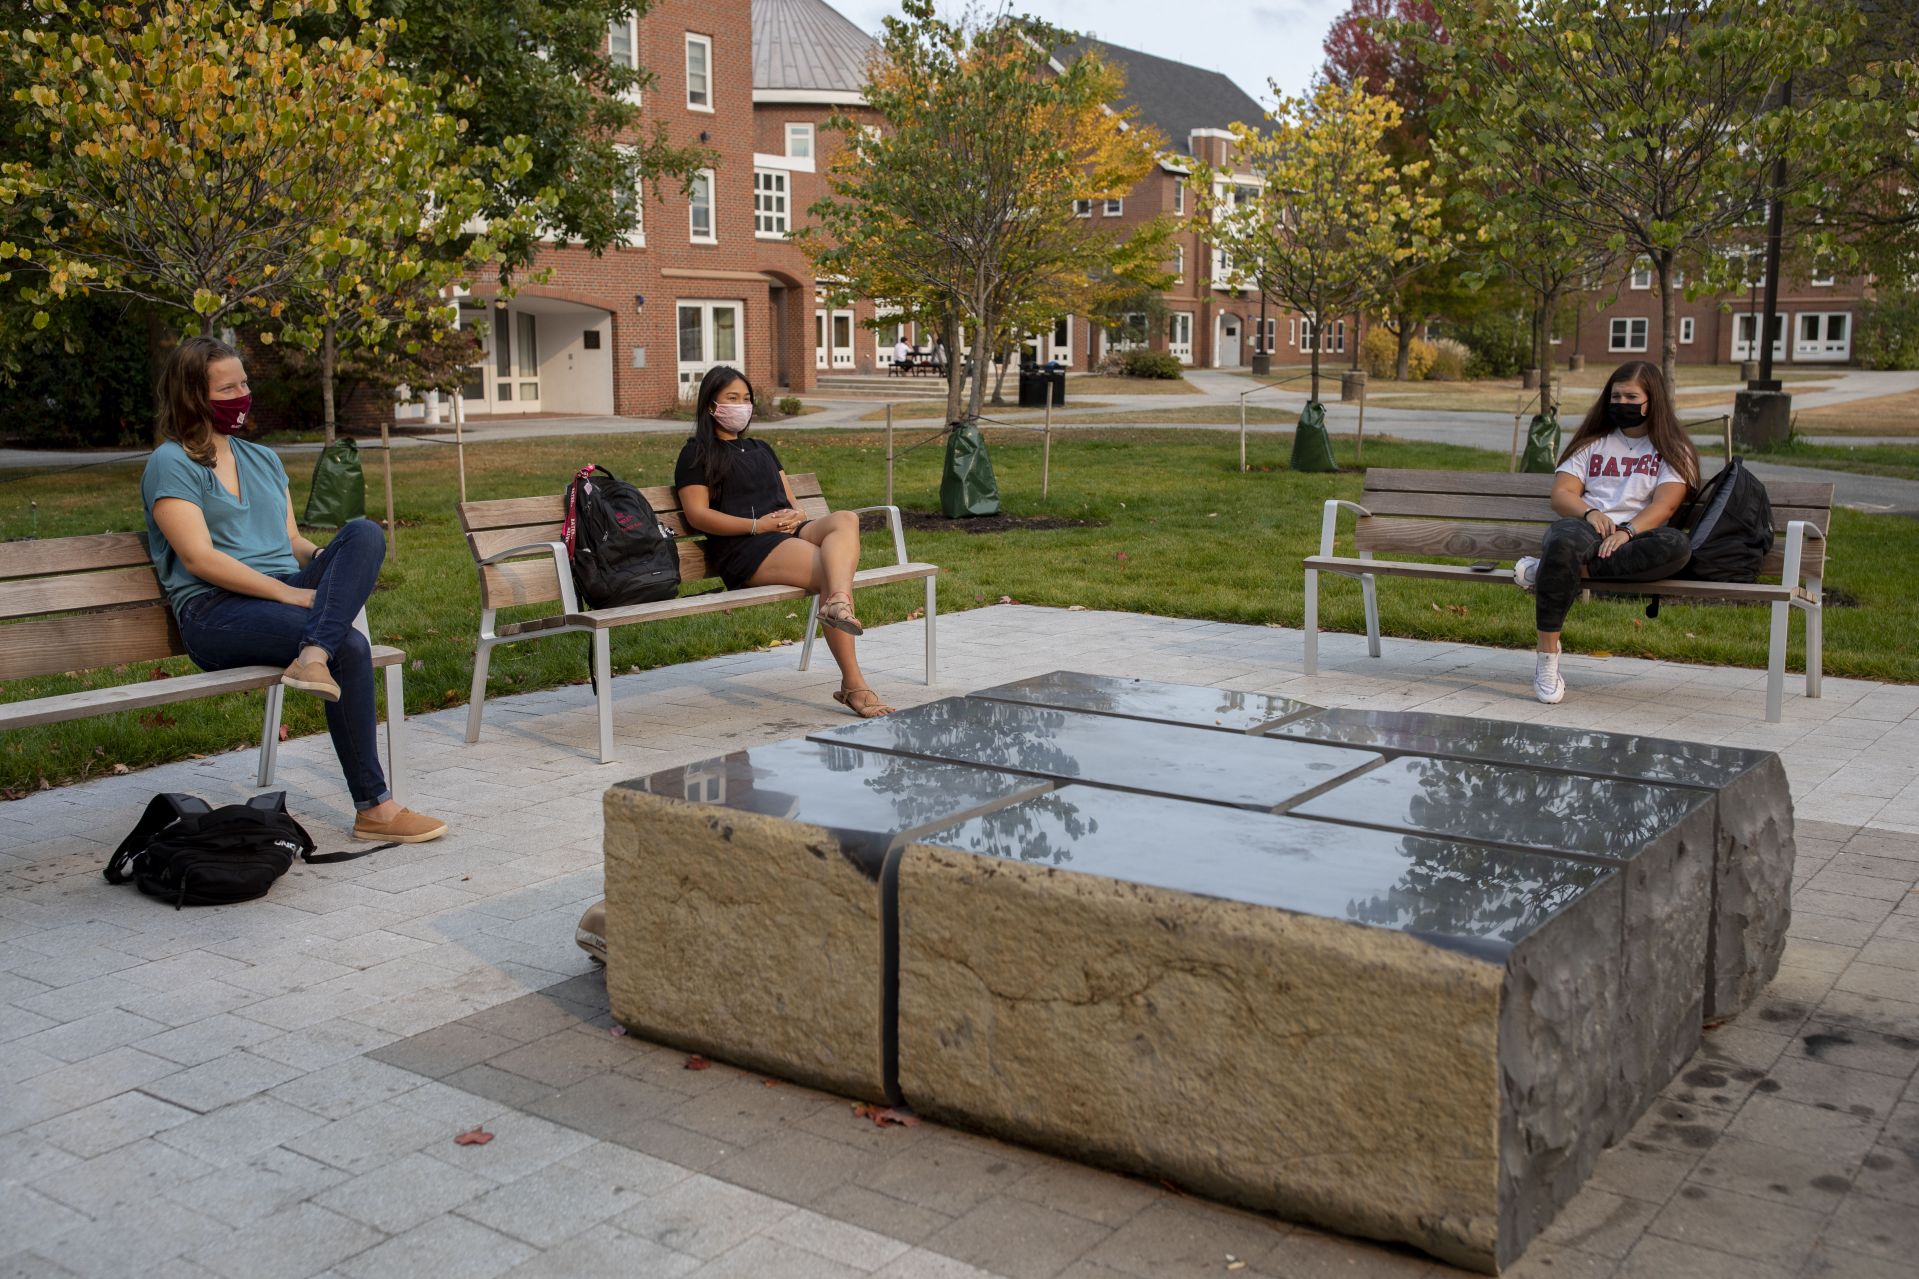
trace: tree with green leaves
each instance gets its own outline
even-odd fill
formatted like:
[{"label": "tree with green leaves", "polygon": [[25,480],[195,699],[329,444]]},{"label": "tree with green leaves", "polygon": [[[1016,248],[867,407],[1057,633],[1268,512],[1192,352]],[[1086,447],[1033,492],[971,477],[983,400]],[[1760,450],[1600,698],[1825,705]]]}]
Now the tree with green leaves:
[{"label": "tree with green leaves", "polygon": [[1532,210],[1579,241],[1595,241],[1614,254],[1647,260],[1655,273],[1662,315],[1661,363],[1670,382],[1676,370],[1678,335],[1674,306],[1682,264],[1692,268],[1686,286],[1696,292],[1726,287],[1744,267],[1724,250],[1750,241],[1753,199],[1772,188],[1775,160],[1787,159],[1788,197],[1818,183],[1831,154],[1844,153],[1859,125],[1860,102],[1843,94],[1782,104],[1781,86],[1840,55],[1860,28],[1855,6],[1836,0],[1803,0],[1791,6],[1768,0],[1435,0],[1444,42],[1407,31],[1440,86],[1438,115],[1456,153],[1474,162],[1470,181],[1520,184]]},{"label": "tree with green leaves", "polygon": [[1229,174],[1201,165],[1193,173],[1194,219],[1211,247],[1225,255],[1225,274],[1300,312],[1311,327],[1311,402],[1319,402],[1321,326],[1381,300],[1410,262],[1449,253],[1437,197],[1426,190],[1428,164],[1422,160],[1399,166],[1388,152],[1384,139],[1399,121],[1400,106],[1361,87],[1321,82],[1307,98],[1281,96],[1264,129],[1236,123],[1235,167],[1259,179],[1251,190],[1235,184]]},{"label": "tree with green leaves", "polygon": [[847,139],[827,175],[828,195],[811,208],[815,224],[797,236],[823,282],[840,294],[882,297],[916,314],[945,317],[945,344],[957,369],[964,331],[974,357],[970,383],[949,379],[948,419],[980,414],[987,360],[1040,318],[1079,308],[1090,284],[1123,274],[1145,282],[1164,281],[1165,227],[1123,238],[1074,215],[1075,200],[1121,198],[1151,170],[1161,139],[1116,103],[1124,86],[1120,71],[1088,55],[1057,71],[1048,51],[1068,43],[1068,34],[1030,17],[998,17],[984,25],[940,19],[931,0],[904,0],[901,16],[888,18],[863,97],[886,123],[874,130],[845,115],[828,122]]}]

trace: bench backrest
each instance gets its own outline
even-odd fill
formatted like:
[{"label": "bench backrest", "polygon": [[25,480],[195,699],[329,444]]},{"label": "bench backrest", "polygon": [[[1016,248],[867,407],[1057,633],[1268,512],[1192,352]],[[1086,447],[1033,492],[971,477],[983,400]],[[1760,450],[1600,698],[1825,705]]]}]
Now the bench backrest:
[{"label": "bench backrest", "polygon": [[[1362,504],[1373,516],[1356,522],[1356,547],[1365,552],[1510,561],[1536,552],[1545,528],[1557,518],[1549,499],[1556,478],[1551,474],[1462,471],[1396,470],[1371,468],[1366,473]],[[1786,524],[1794,519],[1810,522],[1823,534],[1828,531],[1834,488],[1830,483],[1767,482],[1777,538],[1761,569],[1761,576],[1776,577],[1782,572]],[[1802,572],[1822,576],[1827,543],[1822,539],[1808,539],[1802,554]]]},{"label": "bench backrest", "polygon": [[[471,552],[476,562],[513,547],[556,541],[563,537],[564,495],[558,492],[544,496],[461,503],[458,510]],[[500,608],[560,601],[560,583],[550,554],[543,551],[536,556],[519,557],[481,568],[482,607]],[[693,583],[716,575],[707,566],[701,543],[685,525],[673,486],[641,487],[641,492],[662,522],[682,536],[678,543],[682,583]],[[802,511],[810,518],[820,518],[831,512],[814,473],[788,476]]]},{"label": "bench backrest", "polygon": [[0,543],[0,681],[180,656],[185,651],[150,560],[145,533],[119,533]]}]

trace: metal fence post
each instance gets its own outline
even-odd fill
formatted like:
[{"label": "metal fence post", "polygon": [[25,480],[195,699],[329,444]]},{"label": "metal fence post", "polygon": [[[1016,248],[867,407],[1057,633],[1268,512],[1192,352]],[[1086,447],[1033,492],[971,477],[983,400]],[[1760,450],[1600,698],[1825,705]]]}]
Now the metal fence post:
[{"label": "metal fence post", "polygon": [[885,408],[886,495],[886,505],[890,506],[894,505],[895,476],[894,471],[894,440],[893,405],[890,401]]}]

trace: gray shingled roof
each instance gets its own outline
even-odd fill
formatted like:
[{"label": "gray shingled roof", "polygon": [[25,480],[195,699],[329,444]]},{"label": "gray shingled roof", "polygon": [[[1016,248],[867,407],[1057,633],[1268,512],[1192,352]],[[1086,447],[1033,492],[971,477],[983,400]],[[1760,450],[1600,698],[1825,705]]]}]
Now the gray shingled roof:
[{"label": "gray shingled roof", "polygon": [[754,90],[821,90],[858,93],[864,89],[867,62],[876,42],[823,0],[751,0]]},{"label": "gray shingled roof", "polygon": [[1088,51],[1096,51],[1104,60],[1124,67],[1127,79],[1125,101],[1139,110],[1140,118],[1162,130],[1174,151],[1186,152],[1190,131],[1201,128],[1224,129],[1237,121],[1261,126],[1266,116],[1259,103],[1223,74],[1143,52],[1123,48],[1087,37],[1056,50],[1055,57],[1064,65]]}]

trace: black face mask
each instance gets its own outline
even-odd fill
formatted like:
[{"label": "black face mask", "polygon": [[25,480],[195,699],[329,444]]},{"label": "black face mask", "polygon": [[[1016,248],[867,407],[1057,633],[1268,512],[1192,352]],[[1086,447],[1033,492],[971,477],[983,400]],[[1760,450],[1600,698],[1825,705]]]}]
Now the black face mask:
[{"label": "black face mask", "polygon": [[1647,420],[1646,406],[1642,403],[1609,402],[1606,409],[1609,425],[1616,429],[1631,429],[1644,425]]}]

